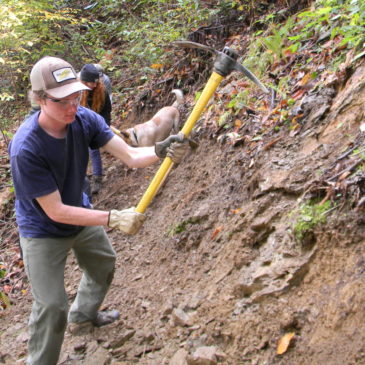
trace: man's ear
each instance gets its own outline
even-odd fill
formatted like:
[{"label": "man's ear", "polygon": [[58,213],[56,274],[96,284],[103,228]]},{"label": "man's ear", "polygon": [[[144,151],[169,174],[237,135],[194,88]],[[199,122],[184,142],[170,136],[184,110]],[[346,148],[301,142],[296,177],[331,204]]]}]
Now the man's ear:
[{"label": "man's ear", "polygon": [[43,97],[35,96],[34,101],[34,103],[32,103],[32,107],[34,105],[38,105],[40,107],[41,105],[45,105],[47,100],[45,97]]}]

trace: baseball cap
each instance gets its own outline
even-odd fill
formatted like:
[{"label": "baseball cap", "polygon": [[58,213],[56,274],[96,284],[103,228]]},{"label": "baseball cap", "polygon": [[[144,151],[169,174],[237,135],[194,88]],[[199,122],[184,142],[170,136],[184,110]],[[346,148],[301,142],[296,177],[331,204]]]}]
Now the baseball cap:
[{"label": "baseball cap", "polygon": [[96,82],[98,81],[100,77],[100,73],[96,66],[93,64],[85,64],[81,70],[80,75],[80,79],[85,82]]},{"label": "baseball cap", "polygon": [[34,65],[30,74],[30,78],[32,89],[32,91],[44,91],[54,98],[62,98],[82,90],[90,90],[88,87],[78,80],[74,68],[67,62],[59,58],[47,56],[41,59]]}]

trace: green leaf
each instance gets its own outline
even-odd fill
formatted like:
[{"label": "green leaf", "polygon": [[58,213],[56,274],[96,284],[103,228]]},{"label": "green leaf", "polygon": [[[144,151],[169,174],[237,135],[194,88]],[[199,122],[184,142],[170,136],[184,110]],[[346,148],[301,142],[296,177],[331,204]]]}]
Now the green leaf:
[{"label": "green leaf", "polygon": [[7,295],[1,291],[0,292],[0,303],[3,303],[4,307],[7,308],[11,306],[10,300],[9,299]]}]

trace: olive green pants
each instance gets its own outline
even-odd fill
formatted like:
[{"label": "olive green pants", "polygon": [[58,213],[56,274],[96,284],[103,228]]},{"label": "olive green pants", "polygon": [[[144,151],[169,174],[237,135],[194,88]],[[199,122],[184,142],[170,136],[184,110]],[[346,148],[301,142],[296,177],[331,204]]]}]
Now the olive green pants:
[{"label": "olive green pants", "polygon": [[[29,279],[34,300],[29,321],[29,336],[27,365],[56,365],[58,360],[64,337],[67,322],[82,322],[94,319],[98,310],[104,299],[113,277],[116,255],[106,234],[102,227],[84,227],[81,232],[74,236],[65,238],[20,238],[26,272]],[[72,249],[83,273],[76,297],[68,314],[68,300],[64,285],[64,273],[67,256]]]}]

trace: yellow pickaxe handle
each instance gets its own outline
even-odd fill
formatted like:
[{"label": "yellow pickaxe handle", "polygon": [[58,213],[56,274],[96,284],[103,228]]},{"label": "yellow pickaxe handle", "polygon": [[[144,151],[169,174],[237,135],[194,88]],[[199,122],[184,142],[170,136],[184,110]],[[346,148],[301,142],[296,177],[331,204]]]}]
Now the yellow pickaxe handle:
[{"label": "yellow pickaxe handle", "polygon": [[[215,91],[221,82],[225,78],[214,71],[213,72],[201,94],[188,119],[184,125],[181,131],[187,138],[196,122],[202,113],[208,102]],[[172,167],[173,163],[170,157],[166,157],[159,168],[146,191],[140,201],[135,210],[136,212],[140,213],[144,213],[148,206],[149,205],[167,176]]]},{"label": "yellow pickaxe handle", "polygon": [[110,126],[110,128],[113,132],[119,136],[122,136],[121,131],[116,128],[112,126]]}]

